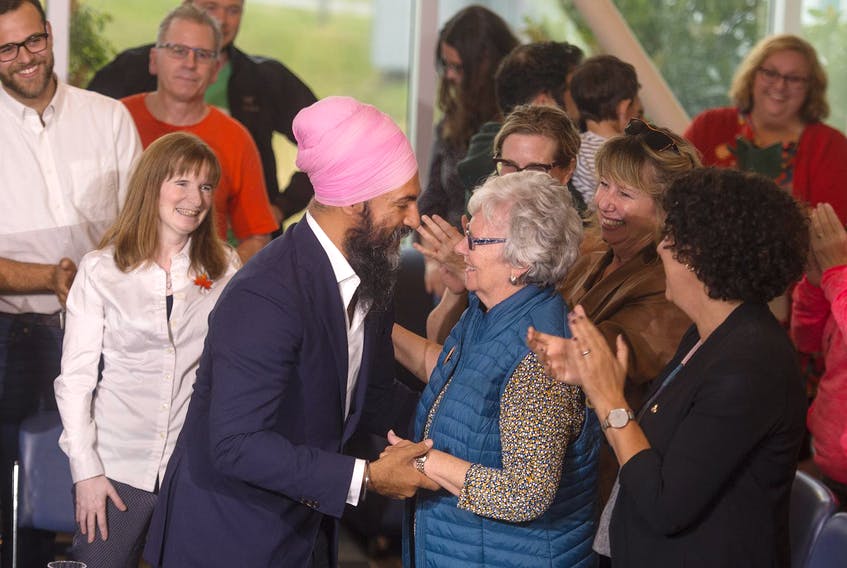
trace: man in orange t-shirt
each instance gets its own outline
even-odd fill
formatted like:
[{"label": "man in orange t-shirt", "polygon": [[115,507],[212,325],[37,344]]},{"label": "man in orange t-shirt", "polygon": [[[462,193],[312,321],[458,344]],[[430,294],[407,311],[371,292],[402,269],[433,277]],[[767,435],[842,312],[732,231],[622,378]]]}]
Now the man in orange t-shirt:
[{"label": "man in orange t-shirt", "polygon": [[221,43],[221,34],[217,23],[203,11],[189,4],[180,6],[168,14],[162,23],[156,45],[150,52],[150,72],[157,76],[157,91],[131,96],[121,100],[132,115],[145,148],[162,135],[177,131],[191,132],[205,141],[215,152],[221,162],[222,177],[214,196],[216,223],[219,235],[225,239],[229,227],[238,241],[237,251],[244,262],[270,241],[270,234],[279,227],[271,211],[265,187],[259,153],[248,131],[239,123],[204,101],[205,91],[214,80],[219,68],[217,56]]}]

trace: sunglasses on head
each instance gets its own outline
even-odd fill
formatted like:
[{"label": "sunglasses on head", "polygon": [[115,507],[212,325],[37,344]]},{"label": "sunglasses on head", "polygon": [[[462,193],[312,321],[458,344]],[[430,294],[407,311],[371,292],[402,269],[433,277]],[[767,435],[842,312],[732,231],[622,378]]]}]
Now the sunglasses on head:
[{"label": "sunglasses on head", "polygon": [[672,137],[665,132],[658,129],[652,126],[647,122],[637,118],[631,118],[624,130],[626,135],[631,136],[641,136],[646,144],[652,149],[657,152],[661,152],[670,149],[679,154],[679,150]]}]

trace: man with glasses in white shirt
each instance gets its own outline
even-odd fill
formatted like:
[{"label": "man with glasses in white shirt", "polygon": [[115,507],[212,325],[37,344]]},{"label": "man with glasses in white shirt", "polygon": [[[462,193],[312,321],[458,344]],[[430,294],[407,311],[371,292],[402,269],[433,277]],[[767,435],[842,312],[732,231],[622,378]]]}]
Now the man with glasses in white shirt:
[{"label": "man with glasses in white shirt", "polygon": [[183,4],[171,11],[160,24],[156,46],[150,50],[149,69],[158,78],[156,91],[130,96],[122,100],[132,115],[145,148],[158,138],[170,132],[182,131],[191,132],[206,141],[220,159],[223,176],[214,196],[216,225],[219,236],[225,239],[230,228],[236,240],[239,255],[244,263],[269,242],[271,233],[277,230],[278,224],[271,211],[265,187],[260,156],[251,136],[242,125],[205,101],[206,89],[214,82],[220,67],[219,57],[222,37],[218,23],[205,12],[190,4]]},{"label": "man with glasses in white shirt", "polygon": [[[53,74],[52,29],[38,0],[0,0],[0,181],[0,211],[4,211],[0,229],[0,460],[3,531],[8,543],[11,532],[11,466],[17,454],[17,437],[21,419],[41,408],[55,409],[52,382],[58,374],[62,341],[62,309],[82,255],[95,248],[104,230],[113,222],[123,202],[131,163],[140,151],[138,135],[126,109],[111,99],[65,85]],[[20,531],[20,565],[44,566],[52,548],[52,536]],[[2,565],[11,565],[11,546],[3,546]]]}]

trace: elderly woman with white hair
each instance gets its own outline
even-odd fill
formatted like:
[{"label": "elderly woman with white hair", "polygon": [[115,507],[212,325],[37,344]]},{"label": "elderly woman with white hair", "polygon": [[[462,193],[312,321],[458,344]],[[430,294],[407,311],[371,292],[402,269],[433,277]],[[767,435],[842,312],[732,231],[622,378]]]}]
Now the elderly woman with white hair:
[{"label": "elderly woman with white hair", "polygon": [[[490,179],[473,194],[468,206],[473,219],[465,226],[466,238],[454,248],[464,259],[469,305],[442,347],[395,325],[393,337],[397,359],[427,384],[416,412],[414,439],[433,439],[433,449],[416,460],[416,467],[444,488],[440,492],[421,492],[409,505],[410,515],[404,536],[405,564],[449,566],[463,564],[494,566],[592,566],[591,542],[594,530],[596,472],[599,428],[595,417],[587,411],[582,390],[555,383],[523,341],[528,325],[567,332],[565,303],[555,289],[577,256],[581,238],[581,221],[566,188],[547,174],[529,171]],[[390,434],[393,447],[409,443]]]}]

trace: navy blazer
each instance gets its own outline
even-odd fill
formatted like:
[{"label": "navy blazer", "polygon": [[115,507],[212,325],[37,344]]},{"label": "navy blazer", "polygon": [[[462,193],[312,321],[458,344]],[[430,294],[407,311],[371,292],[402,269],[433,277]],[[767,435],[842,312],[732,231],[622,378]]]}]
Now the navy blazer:
[{"label": "navy blazer", "polygon": [[[804,433],[805,395],[792,343],[766,305],[742,304],[710,335],[658,397],[648,400],[639,422],[652,447],[633,456],[620,470],[621,486],[610,528],[613,567],[669,566],[704,567],[735,566],[770,568],[789,565],[788,506],[799,450]],[[693,325],[664,374],[675,368],[700,337]]]},{"label": "navy blazer", "polygon": [[393,388],[393,349],[390,338],[392,314],[369,314],[366,319],[362,364],[348,419],[344,418],[348,364],[344,310],[330,261],[306,221],[294,226],[254,257],[230,282],[210,316],[208,334],[186,420],[164,478],[144,557],[155,566],[308,566],[322,516],[341,517],[353,472],[354,458],[341,454],[342,448],[364,416],[376,432],[384,434],[392,418],[387,411]]}]

